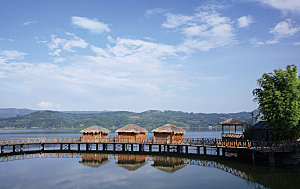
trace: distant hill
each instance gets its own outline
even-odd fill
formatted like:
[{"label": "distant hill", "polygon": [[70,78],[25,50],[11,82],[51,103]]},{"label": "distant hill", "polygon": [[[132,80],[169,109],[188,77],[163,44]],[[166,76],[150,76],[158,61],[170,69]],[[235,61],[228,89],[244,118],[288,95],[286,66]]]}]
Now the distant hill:
[{"label": "distant hill", "polygon": [[7,108],[0,108],[0,118],[7,118],[20,116],[29,114],[35,112],[35,110],[25,109],[8,108]]},{"label": "distant hill", "polygon": [[91,113],[73,113],[75,112],[70,113],[53,111],[36,111],[26,115],[19,115],[18,117],[4,118],[0,119],[0,128],[20,128],[24,129],[35,128],[51,129],[72,128],[85,128],[94,125],[99,125],[112,130],[119,128],[131,123],[136,124],[150,130],[154,129],[167,123],[173,124],[188,129],[196,129],[202,127],[217,126],[218,122],[226,120],[232,117],[247,122],[252,122],[250,112],[245,112],[222,114],[212,113],[208,114],[204,113],[189,113],[178,111],[173,111],[169,110],[165,111],[149,110],[141,113],[137,113],[125,111],[103,112],[99,113],[95,112]]}]

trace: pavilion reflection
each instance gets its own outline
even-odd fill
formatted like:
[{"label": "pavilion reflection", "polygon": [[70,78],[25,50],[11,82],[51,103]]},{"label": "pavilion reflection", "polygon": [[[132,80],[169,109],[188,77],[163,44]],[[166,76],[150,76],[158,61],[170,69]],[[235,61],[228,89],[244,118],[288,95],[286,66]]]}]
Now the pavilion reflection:
[{"label": "pavilion reflection", "polygon": [[154,162],[151,166],[159,170],[170,173],[173,173],[185,167],[186,165],[184,161],[184,158],[180,157],[176,157],[158,156],[153,156],[153,162]]},{"label": "pavilion reflection", "polygon": [[125,169],[129,171],[134,171],[138,169],[147,164],[145,155],[141,155],[125,154],[118,154],[118,162],[117,160],[116,165]]},{"label": "pavilion reflection", "polygon": [[82,161],[79,161],[79,163],[85,166],[91,167],[93,168],[97,168],[109,162],[108,158],[108,154],[91,153],[83,153],[81,154],[82,158]]}]

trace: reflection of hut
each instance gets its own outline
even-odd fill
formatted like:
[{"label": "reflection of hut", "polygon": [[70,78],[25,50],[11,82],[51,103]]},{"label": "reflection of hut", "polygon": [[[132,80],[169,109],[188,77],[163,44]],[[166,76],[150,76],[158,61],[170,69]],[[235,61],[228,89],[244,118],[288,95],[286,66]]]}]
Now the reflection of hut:
[{"label": "reflection of hut", "polygon": [[129,124],[115,131],[115,133],[118,133],[118,141],[121,142],[132,142],[145,140],[145,133],[147,133],[149,132],[145,129],[134,124]]},{"label": "reflection of hut", "polygon": [[104,154],[90,153],[83,153],[82,156],[82,161],[79,161],[79,163],[89,167],[96,168],[97,168],[104,164],[108,163],[108,154]]},{"label": "reflection of hut", "polygon": [[266,121],[260,121],[251,127],[252,133],[252,139],[258,141],[264,140],[265,141],[271,141],[272,136],[270,127],[268,125]]},{"label": "reflection of hut", "polygon": [[187,132],[183,129],[171,124],[167,124],[165,125],[150,131],[154,133],[154,141],[160,143],[175,143],[183,141],[184,137],[184,133]]},{"label": "reflection of hut", "polygon": [[110,130],[103,128],[99,126],[92,126],[90,127],[80,131],[81,134],[82,132],[82,141],[85,142],[98,142],[102,140],[107,140],[108,138],[108,133],[110,133]]},{"label": "reflection of hut", "polygon": [[181,169],[187,165],[185,164],[184,163],[184,158],[179,157],[175,157],[159,156],[153,156],[153,160],[154,162],[151,166],[162,171],[164,171],[170,173],[176,172],[177,170]]},{"label": "reflection of hut", "polygon": [[[237,126],[242,126],[242,131],[244,134],[244,126],[245,122],[232,118],[231,118],[227,120],[222,122],[219,122],[219,125],[222,125],[222,138],[225,139],[236,139],[243,138],[243,134],[237,134]],[[224,126],[228,126],[229,128],[229,133],[224,133]],[[231,132],[231,126],[234,126],[234,133]]]},{"label": "reflection of hut", "polygon": [[115,163],[119,166],[129,171],[134,171],[143,166],[146,164],[145,157],[145,155],[141,155],[123,154],[118,154],[118,162]]}]

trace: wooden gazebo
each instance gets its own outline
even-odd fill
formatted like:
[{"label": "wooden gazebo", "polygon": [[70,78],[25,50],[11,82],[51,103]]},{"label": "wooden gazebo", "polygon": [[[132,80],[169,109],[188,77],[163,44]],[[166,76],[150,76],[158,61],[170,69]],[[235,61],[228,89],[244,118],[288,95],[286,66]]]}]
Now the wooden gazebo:
[{"label": "wooden gazebo", "polygon": [[[233,138],[237,139],[239,138],[243,138],[244,128],[245,122],[232,118],[229,119],[225,121],[219,122],[219,125],[222,125],[222,138],[230,138],[228,139]],[[237,126],[241,126],[242,128],[242,134],[237,134]],[[229,127],[229,133],[224,133],[224,127],[227,126]],[[231,126],[234,126],[234,133],[231,132]]]},{"label": "wooden gazebo", "polygon": [[108,135],[111,131],[105,128],[98,126],[95,125],[80,131],[81,134],[82,132],[82,142],[99,142],[103,140],[108,140]]},{"label": "wooden gazebo", "polygon": [[115,131],[115,133],[118,133],[118,141],[121,142],[142,142],[140,141],[145,140],[145,133],[147,133],[149,132],[145,129],[134,124],[129,124]]},{"label": "wooden gazebo", "polygon": [[154,142],[157,142],[162,143],[160,142],[169,143],[177,143],[183,141],[184,137],[184,133],[187,132],[183,129],[171,124],[166,124],[158,128],[152,130],[151,132],[154,133]]}]

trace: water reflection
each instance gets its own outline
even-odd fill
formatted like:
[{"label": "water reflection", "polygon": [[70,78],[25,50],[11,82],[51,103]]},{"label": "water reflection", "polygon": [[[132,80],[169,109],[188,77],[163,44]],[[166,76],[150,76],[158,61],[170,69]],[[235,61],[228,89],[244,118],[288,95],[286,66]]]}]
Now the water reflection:
[{"label": "water reflection", "polygon": [[[186,178],[191,186],[196,186],[200,182],[205,183],[208,181],[200,181],[204,178],[214,180],[219,183],[227,183],[228,180],[238,182],[244,181],[245,183],[236,185],[240,187],[250,187],[246,183],[250,184],[251,189],[253,184],[257,187],[278,188],[283,188],[288,186],[288,188],[300,188],[300,168],[292,167],[271,167],[256,165],[255,166],[217,157],[213,157],[201,156],[197,159],[177,157],[159,156],[138,155],[132,154],[114,154],[92,153],[38,153],[34,154],[23,154],[11,156],[4,156],[0,157],[1,175],[7,172],[11,174],[6,176],[20,177],[14,174],[9,170],[27,170],[21,168],[28,166],[32,167],[36,163],[40,163],[44,162],[45,166],[49,167],[48,171],[60,169],[59,165],[61,161],[56,161],[52,164],[48,161],[23,161],[19,163],[13,162],[9,164],[3,163],[17,160],[36,159],[54,159],[67,158],[71,160],[64,161],[66,164],[61,171],[70,169],[70,172],[77,174],[78,171],[84,175],[98,175],[104,171],[108,171],[112,175],[125,176],[129,178],[124,181],[131,183],[137,179],[149,179],[149,182],[155,182],[159,179],[170,179],[180,184],[184,184]],[[37,171],[36,177],[39,177],[38,173],[40,168],[35,170],[31,170],[34,175]],[[0,177],[0,183],[8,182]],[[217,186],[215,182],[208,186]],[[123,168],[125,171],[120,171],[119,167]],[[77,172],[72,172],[72,169],[76,170]],[[77,169],[76,164],[80,165]],[[80,174],[75,177],[83,176]],[[15,164],[19,169],[15,168]],[[163,173],[171,173],[169,174],[161,174]],[[52,175],[50,177],[56,177]],[[183,176],[182,178],[178,176]]]},{"label": "water reflection", "polygon": [[170,173],[173,173],[185,167],[186,165],[184,159],[185,158],[180,157],[176,157],[158,156],[153,156],[153,162],[154,162],[151,166],[159,170]]},{"label": "water reflection", "polygon": [[100,167],[100,166],[109,162],[108,158],[108,154],[91,153],[85,153],[80,155],[82,155],[82,160],[78,162],[81,164],[89,167],[96,168]]}]

